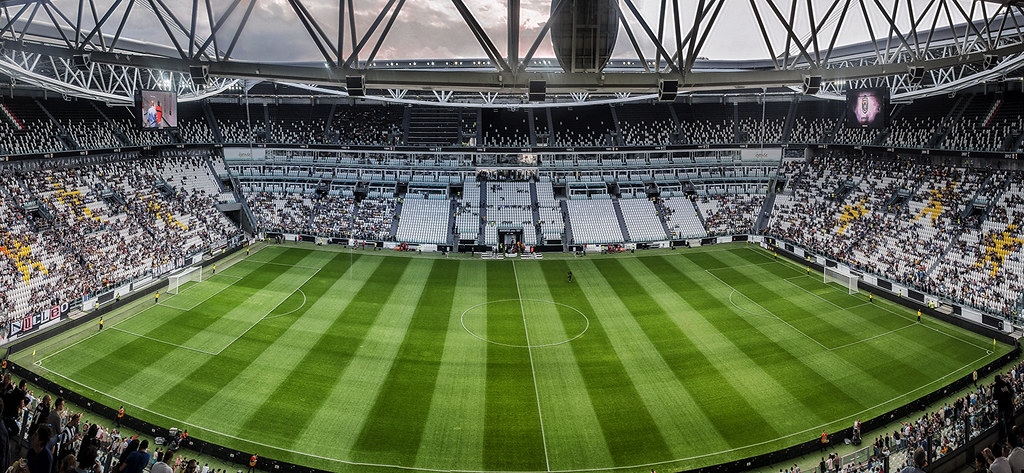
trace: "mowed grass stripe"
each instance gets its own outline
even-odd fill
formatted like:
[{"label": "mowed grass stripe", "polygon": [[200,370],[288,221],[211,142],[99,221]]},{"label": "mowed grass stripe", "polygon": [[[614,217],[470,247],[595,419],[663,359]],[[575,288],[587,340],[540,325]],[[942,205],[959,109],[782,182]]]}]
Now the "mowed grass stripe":
[{"label": "mowed grass stripe", "polygon": [[[241,276],[230,276],[222,274],[213,275],[203,275],[202,285],[192,280],[179,287],[176,294],[165,292],[161,294],[161,303],[179,309],[188,309],[217,294],[238,282]],[[133,318],[118,324],[122,329],[137,331],[129,327],[134,327],[133,322],[137,323],[146,319]],[[244,272],[244,274],[251,273],[254,268]],[[143,331],[149,327],[142,326]]]},{"label": "mowed grass stripe", "polygon": [[153,404],[164,412],[173,413],[178,417],[205,427],[217,426],[217,430],[240,437],[267,439],[266,435],[275,431],[270,425],[281,420],[267,418],[267,428],[258,434],[239,431],[241,423],[258,409],[269,392],[268,387],[276,386],[272,379],[288,366],[288,360],[300,358],[293,355],[301,348],[301,342],[308,339],[308,334],[293,327],[300,319],[309,324],[303,316],[314,307],[315,302],[342,282],[353,263],[360,260],[343,254],[336,254],[333,259],[325,264],[320,272],[299,289],[306,295],[308,302],[289,317],[265,320],[258,325],[243,338],[216,357],[211,357],[198,367],[168,380],[167,387]]},{"label": "mowed grass stripe", "polygon": [[[436,259],[410,259],[399,279],[393,281],[395,288],[387,298],[382,297],[377,301],[379,314],[372,322],[361,342],[354,346],[354,352],[342,352],[340,356],[350,358],[332,387],[318,407],[313,407],[314,415],[304,431],[296,431],[297,445],[323,452],[334,452],[335,458],[354,459],[356,442],[360,433],[367,423],[376,421],[372,417],[374,403],[387,380],[387,376],[394,364],[416,312],[416,304],[425,289],[424,282],[428,277]],[[342,327],[337,334],[344,337],[350,330]]]},{"label": "mowed grass stripe", "polygon": [[[627,373],[629,382],[635,389],[669,447],[674,458],[682,458],[730,448],[729,444],[719,431],[719,426],[709,417],[696,397],[673,372],[668,360],[664,358],[655,345],[638,326],[637,320],[632,313],[633,308],[620,299],[608,281],[604,279],[592,261],[579,261],[570,264],[581,293],[590,301],[594,316],[604,328],[611,346]],[[594,369],[601,369],[602,365],[598,364]]]},{"label": "mowed grass stripe", "polygon": [[[460,319],[463,312],[473,306],[487,300],[487,285],[482,283],[487,280],[487,265],[474,261],[460,264],[448,325],[449,329],[444,338],[443,351],[436,378],[434,390],[417,452],[415,466],[426,468],[483,470],[486,377],[486,360],[488,344],[473,337],[463,329]],[[486,334],[486,316],[480,328]]]},{"label": "mowed grass stripe", "polygon": [[[225,348],[257,323],[265,314],[282,301],[312,275],[311,270],[299,268],[288,268],[287,271],[279,272],[277,277],[269,284],[252,296],[234,301],[230,299],[222,299],[219,304],[207,305],[208,314],[219,314],[220,320],[215,321],[196,335],[182,342],[182,346],[191,346],[204,349],[210,353],[216,353]],[[214,355],[198,355],[180,350],[176,350],[147,367],[146,371],[141,372],[130,378],[124,380],[115,390],[129,390],[155,382],[163,386],[168,386],[162,376],[166,373],[176,373],[195,368],[207,361],[206,357]],[[141,395],[134,397],[138,402],[149,403],[162,394],[159,388],[155,389],[146,387],[146,396]],[[197,308],[195,312],[202,311]]]},{"label": "mowed grass stripe", "polygon": [[[590,301],[579,289],[580,282],[567,283],[565,278],[570,266],[564,261],[546,261],[528,266],[540,269],[541,274],[524,279],[543,281],[546,292],[536,283],[538,298],[546,298],[576,308],[589,317],[589,327],[583,336],[565,345],[572,352],[564,355],[578,372],[604,444],[591,435],[577,435],[575,441],[593,445],[578,447],[587,454],[571,455],[572,461],[592,467],[607,464],[622,466],[646,463],[654,459],[672,459],[672,452],[638,393],[616,353],[600,320],[596,315]],[[580,317],[575,311],[559,308],[559,315],[567,326]],[[562,456],[558,455],[553,458],[555,466],[562,470]],[[571,433],[574,429],[575,423],[569,422],[564,427]],[[554,428],[551,436],[557,439]]]},{"label": "mowed grass stripe", "polygon": [[[894,354],[890,355],[879,355],[879,351],[891,350],[903,342],[888,337],[895,334],[888,334],[863,343],[877,346],[857,353],[859,344],[837,350],[826,352],[815,344],[787,344],[787,350],[799,350],[803,346],[814,345],[810,348],[795,353],[803,363],[832,380],[834,384],[845,386],[843,390],[862,403],[873,407],[880,403],[887,405],[875,407],[874,412],[880,412],[918,396],[949,374],[949,370],[961,367],[963,363],[973,363],[985,350],[977,350],[959,354],[961,363],[936,369],[931,384],[914,385],[891,382],[887,384],[877,379],[879,373],[891,373],[894,368],[875,364],[888,362],[890,357],[912,359],[916,356],[933,357],[929,355]],[[958,352],[972,346],[961,340],[953,339],[924,327],[913,326],[904,330],[911,331],[905,336],[936,344],[935,353],[942,353],[947,351]],[[897,312],[906,312],[907,308],[892,305],[887,301],[876,298],[874,304],[864,307],[872,307],[894,317],[899,317],[881,309],[888,308]],[[715,257],[729,264],[709,263],[713,265],[735,267],[740,261],[730,258],[728,253],[715,253]],[[686,264],[688,257],[668,260],[683,272],[690,272],[691,266]],[[759,265],[756,270],[768,270],[780,277],[790,273],[779,271],[776,265]],[[771,276],[758,274],[754,277],[759,280],[774,281]],[[948,326],[938,323],[937,328],[944,333]],[[750,255],[762,251],[748,246]],[[843,292],[843,287],[837,286],[831,290]],[[715,279],[711,284],[722,285],[721,281]],[[700,279],[700,273],[692,273],[696,279]],[[783,326],[787,330],[796,333],[791,327]],[[769,326],[759,324],[763,331]],[[779,266],[789,264],[779,260]],[[704,278],[710,281],[714,278],[709,275]],[[855,418],[848,413],[846,420]],[[821,281],[814,278],[812,273],[810,280]],[[857,413],[856,417],[866,417]],[[783,293],[789,290],[783,287]]]},{"label": "mowed grass stripe", "polygon": [[[605,468],[670,460],[655,469],[684,469],[722,462],[783,447],[817,433],[794,433],[792,423],[821,419],[827,405],[841,410],[833,426],[846,427],[856,417],[866,418],[917,397],[978,366],[992,340],[932,320],[904,325],[897,331],[829,352],[770,315],[751,315],[762,310],[713,276],[735,270],[801,305],[812,317],[850,319],[864,337],[885,332],[872,318],[906,319],[914,314],[877,297],[874,304],[839,309],[855,302],[840,284],[823,285],[818,276],[791,279],[821,297],[779,279],[802,275],[803,270],[747,245],[719,245],[708,262],[711,272],[701,269],[687,257],[709,252],[704,249],[612,260],[630,277],[647,295],[625,301],[615,286],[621,282],[596,269],[606,258],[515,263],[523,298],[562,301],[590,314],[592,325],[586,335],[568,344],[532,350],[552,469]],[[290,297],[275,288],[286,280],[278,279],[259,292],[274,293],[283,303],[266,318],[216,358],[176,348],[119,388],[88,382],[92,387],[130,401],[157,398],[142,406],[185,421],[193,435],[235,448],[333,471],[386,471],[301,454],[446,470],[544,470],[543,453],[528,350],[493,346],[469,335],[458,321],[463,311],[478,303],[504,298],[513,300],[474,311],[473,332],[511,342],[526,343],[511,262],[433,260],[313,251],[280,264],[249,262],[222,271],[244,274],[254,271],[283,275],[292,263],[325,268]],[[781,433],[779,441],[733,449],[705,412],[706,408],[677,376],[678,363],[661,352],[668,343],[680,348],[680,334],[659,334],[670,341],[656,343],[642,325],[667,323],[651,315],[659,311],[705,353],[721,353],[722,369],[740,379],[742,396],[761,386],[765,400],[751,403]],[[295,372],[322,335],[338,323],[339,314],[365,291],[369,277],[394,258],[408,261],[406,269],[388,281],[391,291],[374,297],[381,314],[365,322],[365,334],[348,357],[346,366],[318,363],[318,370],[297,378]],[[134,335],[107,330],[43,362],[63,374],[65,364],[79,369],[138,340]],[[532,342],[547,343],[568,337],[578,321],[575,311],[524,301]],[[512,350],[522,351],[522,389],[504,404],[509,415],[495,417],[491,411],[505,394],[487,381],[495,362],[503,362]],[[525,453],[519,445],[494,443],[513,424],[532,423],[536,448]],[[290,383],[296,386],[282,404],[311,413],[305,432],[289,410],[266,410],[264,403]],[[928,378],[923,384],[909,380],[892,387],[875,378],[881,374],[906,373],[892,358],[913,364]],[[428,298],[430,291],[450,292],[450,308],[440,308],[431,328],[421,328],[420,315],[441,304]],[[155,330],[181,311],[158,312],[156,307],[140,314],[135,322],[161,321],[147,328]],[[100,371],[146,356],[158,343],[150,341]],[[126,405],[128,412],[161,425],[183,425]],[[191,300],[225,286],[216,278],[196,287]],[[320,399],[305,397],[321,388],[314,384],[341,371]],[[838,392],[868,407],[845,407],[830,403]],[[508,449],[505,466],[495,466],[487,457],[496,448]],[[438,288],[436,264],[458,267]],[[294,250],[285,246],[255,257],[266,261]],[[805,407],[804,396],[819,392],[822,406]],[[772,383],[789,373],[799,380],[780,389]],[[430,347],[406,357],[416,339]],[[223,436],[196,430],[188,422],[223,432]],[[389,414],[382,410],[386,400],[404,412]],[[567,267],[577,275],[577,284],[565,284]],[[782,410],[794,419],[781,421],[770,410]],[[724,398],[712,409],[733,410]],[[659,437],[668,454],[651,447]],[[421,329],[434,332],[432,338],[415,333]],[[308,276],[295,274],[295,287]],[[97,395],[116,408],[120,402]],[[230,299],[228,290],[212,299]],[[754,284],[747,293],[763,291]]]},{"label": "mowed grass stripe", "polygon": [[[929,351],[947,356],[951,362],[949,367],[960,367],[965,360],[972,360],[984,353],[983,349],[971,345],[985,342],[985,340],[972,341],[948,335],[947,331],[940,329],[946,324],[930,317],[923,318],[919,328],[914,314],[907,308],[901,307],[889,310],[889,303],[880,298],[870,303],[865,302],[862,295],[849,295],[845,287],[834,284],[825,284],[812,278],[797,278],[789,281],[842,307],[849,307],[835,312],[839,316],[854,321],[856,325],[874,324],[883,329],[896,332],[881,335],[876,339],[865,342],[883,347],[896,346],[917,346]],[[922,327],[934,333],[929,334],[920,330]],[[864,339],[869,338],[872,334],[864,333]]]},{"label": "mowed grass stripe", "polygon": [[[809,278],[798,278],[786,282],[807,286],[807,293],[802,289],[797,289],[803,294],[812,298],[810,302],[820,306],[824,302],[826,310],[821,311],[819,317],[828,318],[844,325],[855,338],[851,343],[861,344],[862,340],[875,337],[874,348],[886,352],[898,351],[909,359],[928,356],[930,368],[938,369],[937,373],[944,374],[984,354],[984,351],[937,333],[923,335],[918,331],[909,329],[908,325],[916,325],[916,321],[908,316],[902,316],[867,305],[859,305],[854,308],[843,308],[864,303],[856,296],[850,295],[844,287]],[[751,270],[748,276],[755,281],[768,280],[757,276],[765,269],[758,267]],[[791,300],[807,300],[803,297],[790,297]],[[933,320],[924,320],[924,324],[938,323]],[[841,349],[857,350],[853,346]],[[829,297],[817,298],[823,294]]]},{"label": "mowed grass stripe", "polygon": [[[545,453],[529,351],[524,348],[502,346],[489,343],[487,348],[486,403],[484,450],[484,469],[489,470],[541,471],[546,469]],[[526,333],[512,263],[507,261],[487,261],[487,296],[489,301],[510,300],[486,305],[487,335],[523,345],[527,344]]]},{"label": "mowed grass stripe", "polygon": [[[653,300],[668,316],[666,320],[688,337],[689,341],[709,359],[714,359],[719,371],[724,374],[742,373],[742,383],[733,376],[726,377],[740,396],[746,398],[755,411],[759,412],[777,432],[794,431],[799,426],[806,426],[808,421],[817,426],[826,418],[818,418],[814,410],[809,410],[802,399],[792,393],[783,385],[784,379],[778,379],[766,370],[741,346],[749,340],[750,334],[746,332],[736,332],[734,325],[724,324],[725,334],[717,326],[708,322],[687,300],[678,296],[672,288],[673,284],[664,282],[652,271],[635,258],[617,260],[636,281],[645,281],[644,288]],[[798,419],[786,412],[793,410],[806,412]],[[642,323],[650,321],[665,322],[655,318],[643,318]],[[716,294],[706,293],[701,299],[715,298]],[[778,437],[768,437],[762,440],[774,439]],[[770,349],[774,343],[765,347]],[[776,351],[782,348],[775,346]]]},{"label": "mowed grass stripe", "polygon": [[[188,355],[179,352],[187,351],[173,346],[134,336],[124,344],[124,337],[116,337],[123,342],[119,344],[110,340],[108,333],[103,333],[79,345],[94,344],[105,345],[100,355],[94,358],[83,358],[75,352],[69,350],[50,358],[47,362],[52,363],[61,374],[99,389],[103,389],[114,395],[137,396],[132,398],[144,402],[153,397],[149,389],[150,383],[164,383],[160,373],[152,372],[150,377],[144,382],[129,384],[123,382],[144,373],[150,373],[151,367],[168,354],[177,352],[177,366],[198,366],[208,355],[195,356],[190,350]],[[166,319],[162,323],[144,334],[156,338],[175,331],[179,326],[197,322],[188,320],[190,313],[180,313]],[[256,294],[260,289],[272,283],[281,274],[277,272],[253,273],[248,286],[252,294]],[[290,257],[286,252],[278,257],[285,260]],[[208,325],[214,322],[206,317]],[[125,390],[118,390],[117,386],[123,386]]]},{"label": "mowed grass stripe", "polygon": [[[248,271],[249,275],[261,273],[277,274],[268,285],[258,277],[243,277],[226,285],[217,282],[212,285],[218,288],[217,297],[206,298],[214,293],[192,300],[179,300],[179,296],[172,296],[170,301],[162,297],[161,304],[166,302],[175,307],[192,309],[172,315],[177,322],[172,329],[155,333],[154,328],[163,322],[150,311],[143,317],[135,317],[117,325],[117,328],[128,330],[171,343],[215,353],[222,349],[276,305],[282,301],[307,278],[314,274],[315,270],[305,268],[282,266],[275,264],[261,264]],[[317,253],[307,250],[293,249],[278,258],[292,258],[311,263],[319,259]],[[148,325],[148,329],[131,330],[132,325]],[[196,293],[206,293],[204,284],[195,289]]]},{"label": "mowed grass stripe", "polygon": [[556,344],[532,349],[541,408],[544,415],[546,437],[551,468],[555,470],[577,469],[613,463],[613,459],[606,444],[598,440],[604,436],[579,368],[571,343],[561,343],[579,334],[586,329],[586,319],[571,309],[552,304],[552,292],[565,289],[567,283],[564,277],[551,288],[541,268],[541,262],[515,263],[531,343],[535,345]]},{"label": "mowed grass stripe", "polygon": [[410,466],[414,465],[435,390],[451,316],[453,300],[456,288],[460,263],[447,260],[436,260],[427,277],[424,290],[417,301],[415,313],[392,367],[368,417],[373,420],[364,425],[355,446],[353,458],[362,461]]},{"label": "mowed grass stripe", "polygon": [[[314,292],[302,310],[285,316],[268,320],[249,334],[269,346],[241,372],[236,374],[230,385],[193,415],[197,418],[218,418],[226,431],[244,438],[263,438],[264,443],[288,449],[297,435],[289,418],[274,416],[265,418],[261,425],[253,427],[252,418],[260,414],[263,404],[287,382],[294,382],[293,373],[302,361],[310,348],[329,327],[336,322],[339,312],[365,287],[366,276],[376,271],[385,259],[371,256],[357,256],[342,276],[332,282],[329,288],[317,298]],[[304,397],[307,392],[298,387],[289,408],[312,405],[313,401]],[[296,458],[322,468],[337,468],[337,463],[284,454],[283,458]],[[240,415],[225,415],[225,407],[237,402],[241,406]],[[298,451],[329,456],[332,452],[318,452],[303,448],[293,448]],[[278,332],[282,326],[288,326],[284,333]],[[246,386],[240,393],[238,386]],[[263,325],[270,330],[264,333]]]},{"label": "mowed grass stripe", "polygon": [[387,258],[367,278],[365,284],[334,319],[332,323],[317,336],[315,343],[303,347],[298,361],[285,375],[277,387],[248,418],[241,428],[242,432],[257,432],[266,429],[269,418],[288,429],[274,428],[277,432],[289,434],[279,439],[281,447],[290,448],[298,446],[299,440],[297,433],[304,431],[314,419],[315,414],[336,384],[375,319],[380,315],[381,300],[387,298],[395,288],[394,282],[400,278],[411,260],[404,258]]},{"label": "mowed grass stripe", "polygon": [[[860,341],[870,335],[857,335],[853,326],[848,326],[836,316],[821,316],[831,313],[834,307],[820,300],[813,301],[791,296],[792,291],[785,288],[774,288],[747,274],[756,270],[747,269],[748,273],[733,269],[716,270],[717,275],[737,288],[742,287],[745,294],[762,305],[776,315],[787,320],[796,327],[828,346],[838,346],[838,340],[848,343]],[[904,357],[908,351],[905,347],[877,346],[862,343],[843,350],[839,355],[859,364],[879,382],[890,387],[896,392],[903,393],[910,388],[922,385],[934,379],[934,374],[924,373],[930,368],[919,363],[911,363],[913,356],[905,359],[893,352],[903,352]],[[930,366],[942,365],[946,372],[954,368],[950,366],[949,359],[943,353],[922,353]],[[699,259],[721,263],[714,255],[704,254]],[[872,335],[884,332],[874,329]]]},{"label": "mowed grass stripe", "polygon": [[[720,297],[707,297],[715,288],[706,281],[698,281],[671,264],[664,258],[638,258],[639,262],[645,266],[681,299],[693,307],[702,319],[728,338],[745,356],[747,360],[768,375],[793,398],[800,402],[800,406],[784,406],[774,411],[774,415],[788,416],[790,420],[779,423],[793,426],[795,431],[809,424],[807,417],[790,415],[795,408],[812,414],[818,419],[816,425],[834,420],[843,409],[868,407],[849,395],[837,385],[808,366],[786,348],[794,343],[793,333],[786,326],[767,320],[753,321],[740,315],[735,308],[726,305]],[[772,333],[779,339],[775,339],[758,329],[758,325],[774,325],[784,327]],[[837,393],[827,397],[821,396],[822,389]],[[779,337],[784,329],[790,332],[787,336]],[[687,317],[696,325],[695,317]]]},{"label": "mowed grass stripe", "polygon": [[738,377],[721,372],[718,359],[714,361],[691,340],[690,335],[701,337],[709,334],[689,334],[681,330],[650,293],[623,266],[618,259],[596,260],[595,266],[620,298],[629,306],[640,327],[651,341],[677,377],[695,397],[708,417],[714,422],[720,433],[733,448],[780,436],[779,432],[751,402],[750,398],[741,393],[733,383]]}]

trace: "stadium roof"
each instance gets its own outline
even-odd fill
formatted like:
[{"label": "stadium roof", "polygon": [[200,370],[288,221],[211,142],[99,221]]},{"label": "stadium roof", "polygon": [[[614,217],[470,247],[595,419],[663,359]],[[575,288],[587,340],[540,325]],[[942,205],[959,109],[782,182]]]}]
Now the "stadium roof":
[{"label": "stadium roof", "polygon": [[[798,90],[807,75],[823,78],[822,97],[837,98],[846,87],[889,86],[896,101],[947,93],[1012,74],[1024,59],[1024,10],[1011,2],[972,0],[768,0],[730,1],[622,0],[617,2],[618,32],[610,63],[600,72],[564,72],[552,55],[549,15],[568,7],[569,1],[511,0],[501,3],[484,0],[265,0],[0,0],[0,72],[18,80],[62,93],[127,104],[136,88],[177,88],[185,101],[268,80],[299,86],[315,94],[346,95],[345,77],[363,77],[371,97],[394,102],[424,101],[437,104],[538,106],[652,99],[660,80],[677,80],[683,92],[739,90],[786,87]],[[548,102],[525,104],[524,94],[529,80],[547,81]],[[204,86],[192,83],[188,66],[205,66],[211,77]],[[428,91],[430,98],[408,99],[410,91]],[[924,72],[919,82],[907,74],[914,68]]]}]

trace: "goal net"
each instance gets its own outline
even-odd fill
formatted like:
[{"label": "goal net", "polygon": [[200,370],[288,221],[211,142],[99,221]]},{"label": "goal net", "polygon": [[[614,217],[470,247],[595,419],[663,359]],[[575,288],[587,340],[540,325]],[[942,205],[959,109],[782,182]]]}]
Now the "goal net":
[{"label": "goal net", "polygon": [[168,286],[167,293],[172,294],[177,294],[181,286],[190,281],[201,282],[202,268],[199,266],[194,266],[183,270],[168,277]]},{"label": "goal net", "polygon": [[847,274],[844,274],[832,268],[825,267],[823,274],[823,282],[826,284],[834,282],[848,288],[848,294],[855,294],[859,292],[858,284],[859,276]]}]

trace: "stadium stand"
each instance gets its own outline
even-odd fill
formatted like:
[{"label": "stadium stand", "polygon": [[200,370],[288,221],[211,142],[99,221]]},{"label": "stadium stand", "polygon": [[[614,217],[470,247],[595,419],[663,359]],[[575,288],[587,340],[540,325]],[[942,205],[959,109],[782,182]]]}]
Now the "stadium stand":
[{"label": "stadium stand", "polygon": [[6,288],[0,302],[11,321],[61,303],[76,301],[83,295],[164,271],[167,264],[178,258],[195,254],[223,245],[240,233],[239,228],[213,206],[221,192],[202,156],[182,156],[155,160],[134,159],[85,167],[63,167],[3,175],[3,192],[10,197],[0,208],[3,223],[2,261],[5,269],[0,270],[0,285]]},{"label": "stadium stand", "polygon": [[697,212],[695,205],[690,199],[683,197],[669,197],[661,200],[662,211],[673,238],[679,239],[700,238],[707,236],[707,232]]},{"label": "stadium stand", "polygon": [[635,242],[645,242],[666,240],[665,228],[652,201],[644,198],[634,198],[632,199],[619,199],[618,201],[630,241]]},{"label": "stadium stand", "polygon": [[700,196],[696,201],[697,207],[704,213],[704,222],[709,235],[726,235],[756,233],[755,224],[758,216],[764,204],[765,197],[761,195],[708,195]]},{"label": "stadium stand", "polygon": [[621,132],[621,139],[619,145],[630,145],[649,146],[678,143],[679,139],[679,128],[668,105],[661,104],[649,105],[630,105],[616,107],[616,115],[620,124]]},{"label": "stadium stand", "polygon": [[359,202],[352,232],[353,237],[360,240],[373,240],[378,241],[387,240],[391,234],[391,229],[396,209],[396,202],[395,198],[378,195],[372,195]]},{"label": "stadium stand", "polygon": [[577,244],[595,244],[622,243],[624,240],[612,200],[606,198],[593,200],[567,200],[567,214],[572,234],[572,241]]},{"label": "stadium stand", "polygon": [[[86,244],[47,251],[39,235],[80,217],[108,219],[106,230],[80,240],[104,248],[117,244],[158,246],[165,239],[192,250],[237,231],[212,209],[217,203],[243,202],[254,215],[258,230],[377,240],[417,236],[412,240],[448,242],[450,233],[464,243],[497,245],[500,231],[521,232],[524,243],[572,244],[656,241],[664,235],[675,239],[762,232],[965,305],[1007,317],[1020,311],[1020,173],[990,170],[921,157],[828,149],[789,155],[782,163],[708,153],[707,157],[651,153],[594,154],[582,153],[539,154],[533,162],[540,173],[530,180],[477,182],[465,172],[484,158],[470,154],[285,153],[229,171],[216,153],[164,150],[165,164],[101,164],[79,174],[55,170],[25,172],[21,178],[5,176],[6,215],[26,240],[42,266],[53,265]],[[461,111],[452,125],[459,133],[447,145],[470,144],[477,137],[490,146],[578,146],[691,144],[798,143],[989,151],[1020,150],[1022,94],[1008,91],[1001,94],[967,93],[954,99],[926,99],[892,107],[890,126],[880,131],[850,130],[843,127],[842,104],[814,101],[725,104],[637,104],[569,111]],[[0,153],[32,154],[181,143],[394,144],[407,142],[403,107],[258,104],[246,109],[236,103],[180,104],[180,130],[147,132],[137,130],[131,109],[95,106],[86,102],[6,97],[0,108]],[[420,214],[419,206],[437,206],[437,216],[454,208],[454,228],[411,231],[412,226],[394,225],[399,198],[412,202],[400,183],[420,189],[462,185],[462,195],[413,203],[398,221]],[[657,182],[662,198],[647,202],[644,182]],[[767,193],[767,183],[776,172],[780,177],[779,193]],[[160,210],[138,206],[147,199],[160,202]],[[153,261],[117,260],[121,263],[152,267]],[[113,279],[133,277],[117,271],[103,275]],[[768,217],[758,229],[762,208]],[[158,251],[154,261],[169,257]],[[693,201],[680,196],[693,191]]]},{"label": "stadium stand", "polygon": [[521,110],[517,111],[482,109],[481,114],[483,122],[483,139],[482,144],[486,146],[509,147],[522,147],[531,146],[529,112]]},{"label": "stadium stand", "polygon": [[504,242],[499,242],[499,230],[505,230],[523,233],[523,244],[532,245],[536,244],[537,236],[533,213],[533,201],[529,184],[525,182],[487,182],[486,187],[486,225],[484,231],[484,244],[489,245],[496,245]]},{"label": "stadium stand", "polygon": [[417,194],[406,194],[403,203],[396,236],[396,240],[401,242],[416,243],[449,244],[449,227],[448,223],[451,212],[450,201],[446,199],[426,199]]},{"label": "stadium stand", "polygon": [[457,200],[455,218],[455,232],[459,240],[471,240],[474,244],[478,240],[482,221],[480,205],[481,201],[480,182],[466,182],[461,197]]},{"label": "stadium stand", "polygon": [[546,241],[563,241],[565,230],[565,218],[562,212],[561,205],[555,198],[553,187],[550,181],[544,181],[536,183],[538,217],[538,223],[542,237]]}]

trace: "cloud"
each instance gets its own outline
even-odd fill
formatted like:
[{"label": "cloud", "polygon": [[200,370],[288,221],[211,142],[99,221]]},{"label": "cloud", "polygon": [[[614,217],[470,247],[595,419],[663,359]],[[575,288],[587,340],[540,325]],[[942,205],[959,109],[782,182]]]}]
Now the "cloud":
[{"label": "cloud", "polygon": [[[407,0],[376,59],[413,59],[482,58],[485,54],[451,0]],[[233,59],[258,62],[295,62],[322,61],[323,57],[288,0],[254,0],[256,5],[233,53]],[[748,1],[727,1],[700,55],[716,59],[762,59],[769,55]],[[507,2],[503,0],[464,0],[474,17],[500,51],[506,51]],[[166,46],[172,45],[164,28],[151,12],[147,1],[137,1],[124,31],[124,36]],[[548,18],[552,0],[521,0],[520,21],[520,54],[525,54]],[[300,0],[302,4],[316,20],[331,43],[337,43],[339,0]],[[839,45],[869,40],[867,28],[861,14],[849,14],[840,25],[838,21],[826,25],[822,36],[827,36],[837,27],[841,28]],[[356,37],[360,41],[389,0],[355,0]],[[754,0],[761,10],[775,52],[780,53],[788,34],[768,6],[768,0]],[[655,45],[621,0],[616,0],[624,7],[624,14],[645,57],[654,57]],[[227,20],[217,39],[222,52],[231,41],[248,3],[244,0]],[[655,32],[662,0],[632,0]],[[696,14],[696,2],[680,2],[680,28],[685,36]],[[192,2],[166,1],[167,5],[186,27],[190,24]],[[794,29],[798,37],[808,36],[810,28],[805,4],[799,3]],[[624,30],[620,29],[615,57],[635,58],[634,49]],[[74,22],[79,2],[75,0],[52,0]],[[675,52],[674,25],[670,13],[663,42],[670,53]],[[197,24],[201,42],[212,28],[204,10],[200,11]],[[231,3],[227,0],[214,0],[214,18],[218,21]],[[868,10],[877,31],[888,30],[881,13]],[[551,57],[552,51],[549,37],[541,45],[535,57]],[[386,17],[360,56],[365,59],[387,21]],[[815,11],[818,16],[832,4],[831,0],[813,0]],[[353,50],[346,11],[344,52]],[[910,11],[905,8],[898,12],[897,22],[906,30]],[[100,17],[116,0],[96,0]],[[104,30],[110,36],[121,16],[115,15]],[[915,0],[915,12],[922,11],[928,0]],[[92,27],[91,15],[87,11],[83,18],[83,27]],[[175,38],[183,44],[187,39],[184,33],[174,32]],[[38,15],[35,21],[47,22],[46,15]],[[129,2],[123,2],[117,10],[122,11]],[[944,16],[938,26],[946,26]],[[963,18],[953,17],[956,24]]]}]

